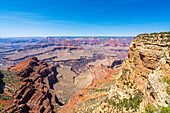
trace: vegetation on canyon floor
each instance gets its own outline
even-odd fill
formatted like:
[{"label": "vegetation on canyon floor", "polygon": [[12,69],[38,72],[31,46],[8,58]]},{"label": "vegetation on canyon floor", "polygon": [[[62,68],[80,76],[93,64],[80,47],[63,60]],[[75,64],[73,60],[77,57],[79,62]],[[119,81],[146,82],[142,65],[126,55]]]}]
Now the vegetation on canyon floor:
[{"label": "vegetation on canyon floor", "polygon": [[2,109],[3,104],[1,102],[0,105],[0,112],[1,112],[3,108]]},{"label": "vegetation on canyon floor", "polygon": [[1,73],[3,77],[2,76],[1,81],[3,81],[3,83],[1,83],[1,87],[3,84],[3,90],[4,90],[9,93],[12,94],[17,90],[18,87],[19,89],[20,84],[18,79],[18,75],[17,77],[16,73],[9,71],[0,70],[0,74]]},{"label": "vegetation on canyon floor", "polygon": [[157,108],[152,104],[148,105],[145,109],[145,112],[148,113],[158,112],[159,113],[169,113],[170,109],[170,104],[169,102],[168,107],[158,106],[158,108]]},{"label": "vegetation on canyon floor", "polygon": [[111,99],[108,98],[108,97],[104,100],[106,104],[108,102],[110,104],[117,107],[120,111],[124,109],[122,108],[126,108],[126,112],[127,111],[130,109],[134,111],[137,111],[138,108],[141,102],[142,102],[143,94],[140,90],[136,90],[135,95],[133,95],[133,98],[131,94],[129,98],[130,99],[123,98],[123,100],[121,100],[117,97],[119,96],[115,96]]}]

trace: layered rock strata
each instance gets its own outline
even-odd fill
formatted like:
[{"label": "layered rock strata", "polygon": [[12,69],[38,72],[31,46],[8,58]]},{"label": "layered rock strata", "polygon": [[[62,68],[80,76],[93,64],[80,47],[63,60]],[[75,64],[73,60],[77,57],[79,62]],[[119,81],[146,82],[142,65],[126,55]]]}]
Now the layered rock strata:
[{"label": "layered rock strata", "polygon": [[[86,88],[82,90],[82,94],[75,95],[69,102],[66,106],[62,107],[61,112],[65,113],[68,112],[90,112],[94,113],[103,112],[101,113],[108,112],[114,113],[117,112],[135,112],[139,113],[147,111],[147,112],[151,111],[162,112],[168,112],[169,107],[170,109],[169,102],[170,98],[169,94],[170,90],[170,38],[170,32],[161,33],[143,34],[137,36],[133,41],[130,46],[128,54],[128,60],[124,61],[122,65],[121,70],[118,75],[111,74],[111,76],[104,76],[106,81],[101,83],[102,79],[98,81],[94,84],[88,87],[92,88]],[[114,78],[113,82],[109,83],[109,77],[112,79]]]},{"label": "layered rock strata", "polygon": [[56,73],[57,75],[56,67],[51,67],[43,61],[39,61],[36,57],[31,57],[33,58],[29,58],[18,64],[10,67],[9,66],[8,71],[12,71],[17,73],[22,84],[22,86],[17,90],[13,96],[15,100],[14,101],[13,105],[3,111],[6,112],[20,112],[22,113],[33,112],[40,113],[38,112],[45,113],[53,113],[56,109],[62,105],[63,105],[58,99],[54,92],[53,88],[53,84],[57,82]]}]

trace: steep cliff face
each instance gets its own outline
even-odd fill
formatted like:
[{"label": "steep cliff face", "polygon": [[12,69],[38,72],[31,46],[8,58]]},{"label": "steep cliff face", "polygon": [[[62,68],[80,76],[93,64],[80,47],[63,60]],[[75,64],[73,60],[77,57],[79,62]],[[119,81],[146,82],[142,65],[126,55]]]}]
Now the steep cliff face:
[{"label": "steep cliff face", "polygon": [[117,82],[118,90],[120,90],[123,92],[123,96],[126,97],[126,92],[133,96],[136,89],[140,90],[142,94],[142,99],[138,105],[140,106],[134,110],[138,112],[143,112],[148,105],[149,104],[153,104],[158,111],[159,107],[157,106],[162,106],[167,107],[170,99],[169,96],[168,91],[169,93],[169,88],[170,82],[169,84],[170,76],[170,47],[169,49],[170,43],[170,34],[166,33],[156,33],[154,34],[145,34],[137,36],[133,41],[130,46],[128,56],[128,60],[124,62],[122,66],[122,70],[120,74],[120,78]]},{"label": "steep cliff face", "polygon": [[170,98],[169,94],[170,90],[170,49],[170,33],[164,32],[166,33],[161,33],[145,34],[137,36],[133,41],[130,46],[127,60],[123,62],[121,69],[118,75],[111,73],[110,72],[110,76],[105,76],[104,79],[99,80],[94,84],[89,86],[89,88],[82,89],[82,94],[75,95],[69,102],[66,106],[62,107],[61,112],[65,113],[66,112],[137,112],[139,113],[150,110],[162,111],[163,110],[167,112],[170,108],[169,103]]},{"label": "steep cliff face", "polygon": [[35,113],[42,112],[40,113],[44,112],[46,113],[49,112],[53,112],[58,108],[56,107],[60,107],[62,104],[58,99],[54,92],[53,88],[53,84],[57,82],[56,73],[56,67],[52,67],[48,66],[45,62],[41,61],[40,61],[35,57],[31,57],[33,58],[29,58],[22,62],[14,66],[9,67],[8,70],[8,71],[12,71],[17,73],[22,84],[20,88],[15,92],[13,96],[15,100],[14,99],[13,105],[3,111],[6,112],[20,112],[24,113],[31,112],[37,112]]}]

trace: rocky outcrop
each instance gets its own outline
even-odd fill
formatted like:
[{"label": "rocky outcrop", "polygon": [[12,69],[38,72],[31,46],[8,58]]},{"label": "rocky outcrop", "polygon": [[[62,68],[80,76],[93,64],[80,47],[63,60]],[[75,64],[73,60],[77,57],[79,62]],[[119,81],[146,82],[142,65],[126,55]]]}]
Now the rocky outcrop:
[{"label": "rocky outcrop", "polygon": [[121,63],[122,65],[123,60],[116,60],[112,63],[111,68],[113,69],[117,69],[115,68],[120,67]]},{"label": "rocky outcrop", "polygon": [[101,79],[96,80],[98,81],[93,82],[91,86],[82,90],[82,94],[78,94],[73,96],[73,97],[66,106],[62,107],[61,112],[65,113],[76,112],[135,112],[139,113],[144,112],[148,110],[153,111],[155,110],[161,112],[169,112],[169,102],[170,82],[169,84],[170,78],[170,32],[166,33],[143,34],[136,37],[131,44],[128,55],[128,60],[124,61],[122,65],[121,70],[118,75],[114,74],[110,74],[104,78],[107,81],[105,82]]},{"label": "rocky outcrop", "polygon": [[55,111],[57,107],[63,105],[58,99],[54,92],[53,88],[53,84],[57,82],[56,74],[57,75],[56,67],[51,67],[43,61],[39,61],[36,57],[31,57],[33,58],[29,58],[18,64],[10,67],[8,69],[9,71],[13,71],[17,73],[18,76],[20,76],[20,81],[22,82],[22,86],[16,91],[14,95],[13,95],[15,100],[12,106],[3,111],[6,112],[18,112],[25,113],[30,112],[43,113],[51,113]]},{"label": "rocky outcrop", "polygon": [[[122,109],[119,109],[115,108],[117,112],[118,111],[138,112],[138,113],[145,112],[146,108],[149,104],[153,105],[154,109],[158,111],[161,111],[161,106],[164,107],[168,107],[168,104],[170,99],[168,94],[170,85],[168,81],[170,80],[170,62],[169,64],[170,56],[170,48],[169,50],[170,42],[170,34],[166,33],[159,33],[161,34],[155,33],[157,34],[146,34],[138,35],[133,41],[130,46],[128,54],[128,60],[127,60],[123,63],[121,72],[119,74],[119,78],[117,81],[113,92],[118,92],[119,98],[121,101],[115,103],[120,105],[123,102]],[[131,104],[130,100],[126,100],[129,99],[133,100],[133,105],[134,106],[130,107],[125,103]],[[110,100],[118,101],[114,98]],[[138,89],[138,93],[136,92]],[[112,98],[113,96],[109,97]],[[136,97],[141,97],[139,98]],[[134,102],[137,101],[136,103]]]},{"label": "rocky outcrop", "polygon": [[167,107],[170,99],[168,95],[168,92],[170,84],[169,85],[168,81],[170,78],[170,61],[170,40],[170,34],[166,33],[157,33],[153,34],[145,34],[137,36],[133,41],[130,47],[128,56],[130,57],[128,59],[124,64],[125,67],[129,67],[129,70],[131,70],[131,74],[129,74],[136,82],[137,80],[137,88],[141,90],[144,93],[143,100],[140,105],[139,109],[139,113],[140,112],[144,111],[146,106],[149,104],[154,104],[157,109],[157,105],[163,106]]}]

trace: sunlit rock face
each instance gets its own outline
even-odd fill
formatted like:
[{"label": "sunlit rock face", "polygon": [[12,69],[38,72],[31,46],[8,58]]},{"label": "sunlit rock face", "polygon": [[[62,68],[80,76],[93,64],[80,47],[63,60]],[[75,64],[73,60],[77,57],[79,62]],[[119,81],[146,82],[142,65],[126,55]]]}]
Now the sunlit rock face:
[{"label": "sunlit rock face", "polygon": [[140,112],[145,110],[145,107],[149,104],[154,104],[156,108],[157,106],[155,105],[167,106],[169,100],[170,100],[168,92],[169,85],[168,81],[170,77],[170,49],[170,34],[166,33],[162,33],[158,34],[159,33],[155,34],[146,34],[140,35],[135,38],[131,44],[129,51],[128,57],[129,57],[127,61],[124,63],[125,67],[129,66],[130,67],[133,79],[137,80],[137,88],[141,90],[144,93],[143,100],[140,105]]},{"label": "sunlit rock face", "polygon": [[[128,60],[124,61],[121,67],[119,74],[111,73],[104,77],[107,82],[106,82],[101,78],[97,82],[94,78],[94,82],[87,88],[83,89],[81,94],[72,96],[73,97],[66,106],[62,107],[61,112],[84,112],[82,111],[91,112],[137,112],[139,113],[147,111],[147,107],[151,105],[156,111],[160,111],[164,109],[168,110],[168,104],[170,99],[169,96],[169,91],[170,83],[169,85],[170,75],[170,35],[169,31],[164,33],[160,33],[146,34],[138,35],[133,41],[130,46],[128,54]],[[101,72],[99,68],[97,73]],[[113,79],[114,82],[109,82]]]},{"label": "sunlit rock face", "polygon": [[8,71],[12,71],[16,73],[19,77],[20,82],[22,83],[21,87],[17,90],[13,96],[15,100],[13,104],[3,111],[6,112],[50,112],[54,112],[55,109],[60,106],[63,105],[58,99],[53,89],[53,85],[58,82],[57,78],[56,77],[57,72],[56,71],[56,67],[54,67],[48,66],[48,64],[44,62],[39,60],[35,57],[31,57],[16,65],[12,66],[8,68]]}]

